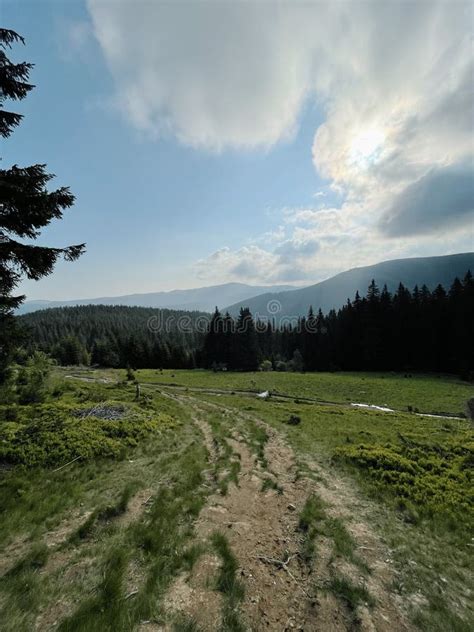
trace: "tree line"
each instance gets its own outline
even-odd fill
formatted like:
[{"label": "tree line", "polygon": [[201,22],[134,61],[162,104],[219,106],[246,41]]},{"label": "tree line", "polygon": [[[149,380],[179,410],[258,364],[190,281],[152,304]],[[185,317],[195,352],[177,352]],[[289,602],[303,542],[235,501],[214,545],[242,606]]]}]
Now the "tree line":
[{"label": "tree line", "polygon": [[[94,305],[48,309],[21,316],[18,320],[29,329],[30,337],[27,353],[37,349],[49,353],[61,364],[89,364],[112,367],[155,368],[202,368],[239,371],[264,370],[326,371],[340,370],[367,371],[377,370],[447,372],[469,377],[474,373],[474,282],[470,271],[462,281],[456,278],[447,292],[440,284],[431,292],[426,286],[416,287],[411,291],[401,284],[393,294],[385,286],[380,290],[374,280],[362,298],[358,293],[341,308],[325,314],[310,308],[307,316],[279,324],[269,321],[255,320],[248,308],[242,308],[237,319],[216,309],[212,316],[198,312],[186,313],[186,327],[183,327],[183,312],[136,307]],[[162,327],[154,328],[149,324],[158,313]]]},{"label": "tree line", "polygon": [[296,323],[276,324],[272,322],[254,321],[248,309],[242,308],[237,321],[216,309],[210,321],[203,348],[202,361],[205,368],[240,370],[253,370],[257,369],[322,371],[339,370],[393,370],[449,372],[468,377],[474,372],[474,284],[472,275],[469,270],[463,280],[456,278],[447,292],[440,284],[432,292],[425,286],[415,288],[411,291],[400,283],[395,293],[390,293],[385,285],[381,291],[373,280],[365,296],[361,297],[358,293],[339,310],[332,310],[325,316],[320,309],[316,315],[310,307],[307,317],[299,318]]}]

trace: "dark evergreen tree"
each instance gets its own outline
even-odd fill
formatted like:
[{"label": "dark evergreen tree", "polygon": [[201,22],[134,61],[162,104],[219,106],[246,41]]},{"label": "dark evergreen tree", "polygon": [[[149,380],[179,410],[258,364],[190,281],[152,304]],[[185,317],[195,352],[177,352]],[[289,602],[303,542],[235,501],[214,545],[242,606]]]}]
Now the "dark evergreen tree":
[{"label": "dark evergreen tree", "polygon": [[76,336],[69,336],[64,338],[56,345],[51,350],[51,354],[61,365],[85,365],[89,364],[90,357],[85,347]]},{"label": "dark evergreen tree", "polygon": [[257,370],[259,363],[259,352],[255,324],[249,309],[241,307],[235,330],[235,347],[232,360],[232,368],[237,368],[246,371]]},{"label": "dark evergreen tree", "polygon": [[203,354],[205,366],[209,368],[215,367],[220,364],[226,361],[224,338],[224,325],[221,313],[216,307],[208,326],[207,333],[204,343]]},{"label": "dark evergreen tree", "polygon": [[[36,240],[42,229],[54,219],[61,219],[64,210],[72,206],[74,197],[66,186],[49,192],[46,185],[54,176],[46,172],[46,165],[40,164],[24,167],[15,165],[8,169],[0,169],[0,383],[5,379],[8,365],[13,351],[18,342],[18,335],[13,318],[13,311],[24,300],[24,296],[14,296],[14,291],[23,277],[36,280],[51,273],[59,256],[71,261],[80,256],[84,249],[84,244],[61,248],[39,247],[20,240]],[[23,100],[34,86],[28,82],[32,64],[25,62],[14,64],[5,53],[15,43],[24,43],[24,39],[12,30],[0,29],[0,136],[7,138],[22,119],[22,115],[3,109],[6,99]]]},{"label": "dark evergreen tree", "polygon": [[304,366],[306,370],[311,371],[315,370],[317,368],[318,342],[316,334],[317,330],[317,321],[312,306],[310,306],[307,317],[304,322],[304,328],[302,333],[303,339],[303,343],[302,345]]},{"label": "dark evergreen tree", "polygon": [[365,305],[364,325],[363,330],[363,347],[365,358],[365,364],[370,371],[380,366],[381,358],[383,353],[382,342],[382,327],[380,297],[380,291],[375,281],[376,280],[372,280],[368,288]]}]

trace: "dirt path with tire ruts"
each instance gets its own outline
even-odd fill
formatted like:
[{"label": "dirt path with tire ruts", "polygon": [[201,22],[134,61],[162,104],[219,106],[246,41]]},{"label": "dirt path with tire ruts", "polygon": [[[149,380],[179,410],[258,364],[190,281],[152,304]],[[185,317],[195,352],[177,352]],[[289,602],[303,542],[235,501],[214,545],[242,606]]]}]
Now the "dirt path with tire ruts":
[{"label": "dirt path with tire ruts", "polygon": [[[180,615],[197,625],[197,629],[209,631],[233,629],[222,624],[225,595],[215,589],[221,561],[209,544],[216,531],[224,535],[237,562],[237,579],[245,587],[245,594],[238,606],[234,606],[242,629],[255,631],[264,630],[278,631],[295,630],[330,632],[354,630],[388,632],[413,630],[391,588],[395,572],[390,563],[390,553],[371,528],[361,500],[349,481],[315,462],[306,464],[316,475],[316,480],[302,475],[294,453],[282,434],[259,419],[228,407],[201,401],[194,396],[171,390],[167,393],[192,411],[193,420],[201,429],[211,464],[219,456],[212,429],[206,418],[217,413],[221,416],[221,423],[230,429],[227,442],[240,465],[237,483],[231,483],[225,496],[217,492],[210,496],[196,523],[196,543],[207,547],[191,571],[178,577],[171,587],[164,603],[171,617]],[[331,536],[320,533],[316,536],[314,557],[308,562],[301,553],[304,533],[299,526],[299,516],[312,493],[323,500],[328,520],[342,521],[356,546],[357,562],[340,555]],[[266,432],[263,459],[257,457],[246,433],[247,424],[255,424]],[[334,590],[337,581],[363,589],[370,597],[370,602],[359,601],[355,605],[343,592]]]}]

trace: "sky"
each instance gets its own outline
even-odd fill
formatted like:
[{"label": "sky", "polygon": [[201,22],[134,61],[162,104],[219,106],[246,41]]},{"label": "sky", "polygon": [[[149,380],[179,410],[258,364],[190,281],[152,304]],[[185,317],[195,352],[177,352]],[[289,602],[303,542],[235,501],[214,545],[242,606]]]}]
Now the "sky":
[{"label": "sky", "polygon": [[25,281],[20,289],[31,299],[69,299],[190,288],[229,282],[308,285],[350,268],[402,257],[439,255],[474,250],[473,41],[474,3],[452,1],[316,2],[164,2],[156,0],[4,0],[0,11],[3,25],[25,36],[26,46],[15,46],[10,58],[35,63],[31,78],[37,88],[15,108],[26,116],[20,126],[2,145],[3,166],[45,163],[56,176],[50,186],[70,186],[77,204],[43,231],[38,243],[59,246],[87,242],[87,252],[76,263],[59,263],[52,275],[37,282]]}]

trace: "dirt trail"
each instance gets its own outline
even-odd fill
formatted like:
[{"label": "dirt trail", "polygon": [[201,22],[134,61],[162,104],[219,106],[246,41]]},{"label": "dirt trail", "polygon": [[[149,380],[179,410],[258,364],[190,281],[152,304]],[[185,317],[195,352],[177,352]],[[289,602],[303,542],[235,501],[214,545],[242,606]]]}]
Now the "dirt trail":
[{"label": "dirt trail", "polygon": [[[307,494],[304,481],[295,481],[296,465],[290,450],[274,438],[269,439],[265,455],[274,474],[266,473],[241,435],[236,434],[236,438],[227,440],[234,453],[240,455],[241,467],[238,486],[230,485],[227,495],[213,494],[196,522],[197,539],[207,542],[214,532],[219,531],[225,534],[239,563],[239,579],[245,583],[245,597],[241,607],[243,618],[252,630],[263,629],[274,630],[297,629],[305,625],[311,606],[307,597],[308,571],[300,565],[297,558],[299,546],[297,527],[298,515],[304,504]],[[206,555],[200,560],[188,581],[181,576],[174,584],[166,601],[171,610],[179,609],[195,619],[205,630],[217,630],[220,617],[220,596],[212,588],[221,561],[214,555]],[[206,445],[212,454],[213,445],[211,429],[204,420],[205,412],[193,402],[194,416],[203,432]],[[262,492],[264,478],[276,479],[285,491],[281,494],[273,490]],[[283,562],[289,559],[286,571],[280,568],[278,560]],[[188,407],[191,401],[186,397]]]},{"label": "dirt trail", "polygon": [[[193,409],[193,418],[202,430],[211,459],[215,458],[212,430],[206,420],[206,409],[218,410],[226,417],[241,423],[241,434],[236,423],[232,439],[227,440],[234,452],[240,455],[241,468],[237,485],[230,485],[227,495],[213,494],[202,511],[196,525],[197,541],[207,542],[214,532],[219,531],[226,536],[239,564],[239,579],[245,584],[245,596],[240,608],[241,618],[247,630],[296,630],[330,632],[353,630],[390,632],[412,630],[388,588],[394,577],[389,561],[389,553],[372,530],[350,485],[333,472],[327,472],[317,463],[308,464],[322,479],[317,482],[300,476],[294,453],[281,434],[257,418],[223,406],[175,393],[171,396]],[[346,520],[347,526],[359,547],[358,556],[369,566],[371,573],[365,578],[359,567],[334,555],[332,542],[329,538],[319,537],[314,564],[308,566],[299,555],[302,534],[298,527],[299,515],[310,493],[317,493],[328,505],[328,515]],[[170,589],[166,602],[170,612],[180,612],[194,619],[206,631],[219,629],[219,610],[222,606],[222,596],[213,589],[220,561],[215,555],[203,556],[189,576],[180,576]],[[325,588],[334,575],[346,577],[356,584],[364,585],[375,599],[375,606],[370,609],[362,604],[354,611]],[[246,422],[256,423],[266,431],[268,438],[265,447],[266,470],[258,460],[244,437]],[[283,489],[282,494],[273,489],[261,491],[265,477],[273,480]]]}]

